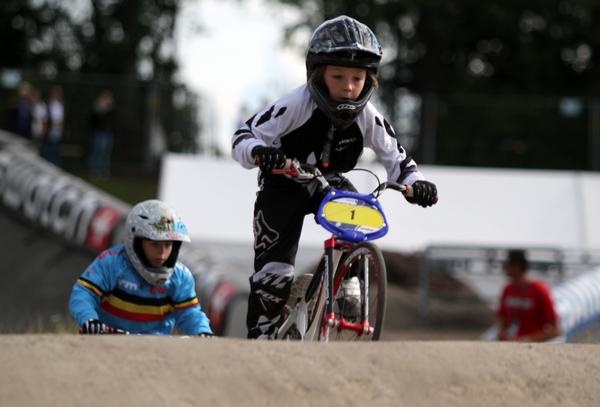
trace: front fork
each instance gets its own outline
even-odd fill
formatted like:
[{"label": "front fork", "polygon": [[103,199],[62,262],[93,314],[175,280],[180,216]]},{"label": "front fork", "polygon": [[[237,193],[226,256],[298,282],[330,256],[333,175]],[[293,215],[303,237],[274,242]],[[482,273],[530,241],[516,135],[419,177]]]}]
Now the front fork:
[{"label": "front fork", "polygon": [[355,331],[359,336],[365,334],[372,334],[374,330],[370,325],[368,320],[369,314],[369,306],[368,308],[369,299],[368,295],[369,291],[369,259],[366,255],[361,257],[362,264],[363,282],[362,289],[361,314],[362,318],[360,323],[354,323],[347,321],[341,314],[338,319],[333,311],[335,298],[334,287],[334,277],[333,251],[341,246],[333,236],[325,242],[325,270],[327,277],[327,303],[326,314],[323,323],[323,340],[328,342],[330,329],[335,327],[338,331],[345,330]]},{"label": "front fork", "polygon": [[324,319],[322,328],[324,341],[327,342],[329,338],[329,330],[336,325],[335,315],[333,311],[334,291],[333,252],[337,242],[334,236],[325,241],[325,257],[324,262],[326,277],[326,291],[327,301],[326,314]]}]

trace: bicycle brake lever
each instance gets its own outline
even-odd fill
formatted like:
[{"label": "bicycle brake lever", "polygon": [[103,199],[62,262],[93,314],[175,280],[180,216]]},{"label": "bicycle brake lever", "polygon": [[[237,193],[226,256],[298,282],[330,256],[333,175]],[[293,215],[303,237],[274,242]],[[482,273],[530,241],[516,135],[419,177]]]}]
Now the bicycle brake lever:
[{"label": "bicycle brake lever", "polygon": [[281,169],[274,169],[270,172],[273,174],[280,174],[289,176],[298,180],[307,181],[316,180],[319,182],[321,190],[326,190],[331,187],[328,182],[319,169],[315,166],[307,164],[303,164],[294,159],[288,159],[285,166]]},{"label": "bicycle brake lever", "polygon": [[387,189],[392,189],[396,191],[401,192],[405,196],[409,198],[413,196],[413,190],[410,184],[401,184],[393,182],[388,181],[382,183],[374,190],[372,194],[379,193]]}]

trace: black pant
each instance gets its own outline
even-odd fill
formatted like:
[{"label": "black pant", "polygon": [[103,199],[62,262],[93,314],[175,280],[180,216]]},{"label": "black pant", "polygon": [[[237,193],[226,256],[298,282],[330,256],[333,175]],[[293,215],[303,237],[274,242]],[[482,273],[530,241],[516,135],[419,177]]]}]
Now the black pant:
[{"label": "black pant", "polygon": [[[248,338],[272,338],[278,325],[280,312],[288,298],[293,278],[293,270],[304,219],[307,214],[316,213],[325,194],[323,191],[309,192],[310,188],[280,176],[278,177],[267,177],[264,181],[263,188],[258,192],[254,210],[254,248],[255,252],[254,265],[255,274],[250,278],[250,292],[247,318]],[[351,183],[341,175],[327,176],[331,185],[338,189],[355,190]]]}]

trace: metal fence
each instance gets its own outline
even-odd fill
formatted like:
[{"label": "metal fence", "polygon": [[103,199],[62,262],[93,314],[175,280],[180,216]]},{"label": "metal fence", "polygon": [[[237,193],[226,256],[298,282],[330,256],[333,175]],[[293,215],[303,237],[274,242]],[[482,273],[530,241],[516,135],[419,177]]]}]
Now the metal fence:
[{"label": "metal fence", "polygon": [[[114,173],[123,173],[129,175],[147,175],[158,171],[159,157],[164,151],[187,152],[197,152],[200,127],[198,116],[198,96],[190,92],[186,87],[158,81],[131,80],[122,76],[91,74],[69,74],[50,79],[38,76],[24,75],[23,80],[41,93],[41,98],[46,99],[52,86],[59,85],[63,88],[65,115],[64,132],[61,147],[61,165],[69,171],[80,172],[85,165],[89,149],[90,125],[90,117],[95,100],[102,91],[109,90],[114,96],[116,112],[116,119],[112,160]],[[18,98],[18,86],[8,87],[0,87],[0,128],[11,131],[10,109],[16,105]]]},{"label": "metal fence", "polygon": [[[525,247],[530,265],[529,272],[536,277],[545,280],[552,288],[557,312],[560,318],[563,335],[558,341],[575,342],[600,342],[600,251],[567,250],[549,247]],[[504,247],[446,246],[429,246],[424,253],[419,275],[420,309],[421,316],[427,319],[430,303],[434,297],[440,295],[439,290],[433,294],[430,288],[430,281],[433,273],[447,273],[458,279],[469,287],[493,309],[497,309],[501,289],[506,282],[502,267],[508,248]],[[496,337],[497,327],[493,326],[482,335],[482,339],[492,340]],[[452,297],[452,293],[446,293],[447,297]],[[460,300],[454,297],[453,301]]]}]

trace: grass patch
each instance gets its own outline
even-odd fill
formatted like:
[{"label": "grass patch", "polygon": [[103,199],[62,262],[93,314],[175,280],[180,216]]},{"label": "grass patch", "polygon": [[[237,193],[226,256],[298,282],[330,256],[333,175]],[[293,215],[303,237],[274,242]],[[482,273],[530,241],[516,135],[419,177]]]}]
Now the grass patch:
[{"label": "grass patch", "polygon": [[112,176],[108,178],[89,178],[85,176],[80,176],[84,181],[129,204],[134,205],[144,200],[158,198],[158,179],[151,177],[134,177]]},{"label": "grass patch", "polygon": [[15,323],[8,325],[0,325],[0,333],[5,334],[45,334],[49,333],[56,334],[78,334],[79,328],[70,315],[53,314],[49,316],[43,316],[39,315],[35,317],[25,318],[19,323]]}]

